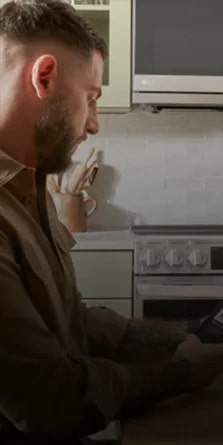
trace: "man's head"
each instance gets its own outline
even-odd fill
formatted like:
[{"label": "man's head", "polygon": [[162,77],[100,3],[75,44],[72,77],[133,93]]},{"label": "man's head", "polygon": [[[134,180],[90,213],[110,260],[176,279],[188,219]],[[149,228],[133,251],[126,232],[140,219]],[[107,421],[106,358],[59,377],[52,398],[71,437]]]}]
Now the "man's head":
[{"label": "man's head", "polygon": [[0,98],[1,102],[0,119],[0,126],[1,148],[20,161],[27,165],[39,168],[48,173],[62,171],[69,166],[74,148],[90,134],[95,134],[98,130],[96,100],[100,96],[103,72],[103,63],[107,51],[105,42],[94,29],[77,14],[72,6],[59,0],[18,0],[6,4],[0,8]]}]

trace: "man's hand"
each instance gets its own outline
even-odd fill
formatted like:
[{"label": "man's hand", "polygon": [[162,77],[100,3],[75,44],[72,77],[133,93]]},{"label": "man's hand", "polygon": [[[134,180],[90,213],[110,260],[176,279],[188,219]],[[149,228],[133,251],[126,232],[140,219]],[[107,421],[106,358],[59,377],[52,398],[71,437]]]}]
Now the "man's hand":
[{"label": "man's hand", "polygon": [[187,385],[188,385],[187,391],[191,392],[195,390],[198,390],[212,383],[219,375],[223,373],[223,344],[211,344],[201,343],[199,339],[194,334],[189,334],[186,339],[178,348],[174,357],[174,359],[179,359],[181,358],[186,359],[189,365],[189,373]]},{"label": "man's hand", "polygon": [[118,415],[122,418],[128,416],[136,415],[143,412],[155,404],[168,398],[177,396],[199,390],[212,383],[223,371],[223,344],[219,345],[202,344],[196,336],[191,334],[181,343],[172,359],[161,363],[147,362],[127,365],[127,369],[129,376],[126,399]]}]

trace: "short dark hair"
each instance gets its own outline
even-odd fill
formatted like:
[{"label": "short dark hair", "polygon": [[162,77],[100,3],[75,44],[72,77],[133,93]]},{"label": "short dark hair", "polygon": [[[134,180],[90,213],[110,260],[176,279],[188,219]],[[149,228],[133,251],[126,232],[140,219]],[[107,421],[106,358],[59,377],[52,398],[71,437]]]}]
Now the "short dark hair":
[{"label": "short dark hair", "polygon": [[24,43],[36,42],[40,40],[53,40],[75,49],[86,58],[90,57],[93,50],[99,50],[104,60],[107,55],[107,46],[104,40],[94,28],[82,17],[77,13],[73,6],[62,0],[15,0],[7,3],[0,7],[0,36],[4,36],[7,40]]}]

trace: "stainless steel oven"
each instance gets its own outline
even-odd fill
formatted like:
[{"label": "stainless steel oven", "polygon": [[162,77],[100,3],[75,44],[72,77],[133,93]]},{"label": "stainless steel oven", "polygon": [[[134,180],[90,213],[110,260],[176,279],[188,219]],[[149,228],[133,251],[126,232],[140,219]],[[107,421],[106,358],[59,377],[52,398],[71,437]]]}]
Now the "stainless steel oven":
[{"label": "stainless steel oven", "polygon": [[186,227],[180,226],[160,226],[156,227],[150,226],[133,227],[134,239],[134,316],[142,318],[148,317],[169,320],[195,320],[205,317],[223,298],[223,227],[208,226],[190,226]]}]

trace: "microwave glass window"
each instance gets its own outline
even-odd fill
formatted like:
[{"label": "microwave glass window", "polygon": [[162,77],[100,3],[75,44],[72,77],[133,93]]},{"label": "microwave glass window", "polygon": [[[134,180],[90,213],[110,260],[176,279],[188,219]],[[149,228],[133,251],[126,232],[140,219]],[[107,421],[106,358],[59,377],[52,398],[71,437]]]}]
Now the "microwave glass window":
[{"label": "microwave glass window", "polygon": [[[135,34],[136,38],[135,59],[135,74],[168,75],[178,75],[223,76],[223,0],[136,0],[136,30]],[[145,57],[145,45],[147,49],[147,57]]]}]

